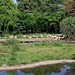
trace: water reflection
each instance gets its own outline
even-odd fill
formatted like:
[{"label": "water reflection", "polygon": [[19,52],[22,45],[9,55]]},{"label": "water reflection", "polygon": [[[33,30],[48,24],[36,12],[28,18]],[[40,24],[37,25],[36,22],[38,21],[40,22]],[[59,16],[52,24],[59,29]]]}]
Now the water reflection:
[{"label": "water reflection", "polygon": [[71,68],[70,66],[64,65],[64,68],[59,69],[62,71],[59,73],[52,72],[51,75],[64,75],[67,70]]},{"label": "water reflection", "polygon": [[58,66],[56,63],[55,65],[51,65],[41,66],[33,68],[27,69],[17,70],[11,71],[13,70],[9,71],[2,71],[1,70],[0,75],[75,75],[75,64],[65,64],[67,65],[62,64],[58,64]]},{"label": "water reflection", "polygon": [[21,70],[16,71],[18,72],[14,72],[10,75],[35,75],[31,73],[26,74],[23,72],[21,72]]},{"label": "water reflection", "polygon": [[0,71],[0,75],[8,75],[10,74],[6,74],[8,73],[6,71],[2,71],[1,73]]}]

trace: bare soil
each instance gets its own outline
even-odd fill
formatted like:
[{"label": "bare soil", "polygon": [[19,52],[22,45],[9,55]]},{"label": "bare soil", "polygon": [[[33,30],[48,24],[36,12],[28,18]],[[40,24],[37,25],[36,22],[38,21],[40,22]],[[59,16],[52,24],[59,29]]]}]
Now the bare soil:
[{"label": "bare soil", "polygon": [[75,60],[68,60],[64,59],[66,60],[54,60],[42,61],[35,63],[23,65],[10,66],[5,65],[1,66],[0,67],[0,71],[9,70],[15,70],[20,69],[31,68],[44,65],[54,64],[58,64],[63,63],[63,64],[68,63],[75,63]]}]

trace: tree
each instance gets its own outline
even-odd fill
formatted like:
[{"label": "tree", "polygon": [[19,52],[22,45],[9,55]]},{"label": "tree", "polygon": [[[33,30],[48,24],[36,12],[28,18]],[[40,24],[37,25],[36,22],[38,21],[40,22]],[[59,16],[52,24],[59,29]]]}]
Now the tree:
[{"label": "tree", "polygon": [[30,13],[23,14],[23,15],[22,19],[23,17],[22,23],[23,21],[23,26],[25,26],[25,29],[26,33],[33,33],[33,30],[34,26],[32,26],[36,23],[36,19],[34,15],[35,14]]},{"label": "tree", "polygon": [[[20,25],[18,16],[17,16],[19,13],[17,9],[17,5],[12,2],[14,1],[10,0],[0,0],[0,32],[4,33],[4,34],[8,33],[13,34],[14,29],[17,27],[18,28],[17,26]],[[16,29],[15,31],[17,31]]]},{"label": "tree", "polygon": [[67,2],[63,2],[64,9],[67,9],[69,12],[67,16],[75,16],[75,0],[68,0]]},{"label": "tree", "polygon": [[58,12],[55,12],[55,13],[41,14],[35,14],[36,23],[34,23],[33,28],[34,32],[35,32],[44,33],[42,32],[51,33],[59,33],[60,26],[59,28],[59,26],[62,15]]},{"label": "tree", "polygon": [[[61,4],[62,0],[61,1],[59,0],[17,0],[18,4],[18,7],[15,3],[14,4],[12,0],[0,0],[0,33],[4,33],[4,34],[8,33],[13,34],[18,34],[23,33],[21,34],[30,33],[41,32],[39,33],[47,32],[54,33],[52,32],[56,33],[54,32],[59,32],[59,22],[61,18],[62,15],[60,13],[56,12],[54,11],[56,11],[60,8],[62,7],[58,5]],[[18,9],[21,11],[20,13],[18,10]]]},{"label": "tree", "polygon": [[50,12],[57,11],[60,7],[61,6],[57,6],[64,0],[17,0],[18,4],[18,9],[22,12],[27,13],[36,12],[41,13]]}]

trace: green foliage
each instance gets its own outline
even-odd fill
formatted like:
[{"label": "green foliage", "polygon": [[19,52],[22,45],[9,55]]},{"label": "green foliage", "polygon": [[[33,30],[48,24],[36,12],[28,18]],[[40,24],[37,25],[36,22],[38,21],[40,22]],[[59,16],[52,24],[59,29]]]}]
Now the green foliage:
[{"label": "green foliage", "polygon": [[[16,65],[27,64],[36,62],[41,61],[49,60],[53,60],[68,59],[75,59],[75,46],[73,45],[63,45],[64,44],[64,41],[62,40],[63,41],[59,40],[61,41],[56,41],[56,43],[58,43],[58,45],[56,44],[53,44],[53,42],[48,42],[44,41],[46,42],[41,42],[42,47],[41,45],[40,47],[40,41],[38,45],[38,46],[33,45],[35,46],[26,46],[26,44],[20,45],[19,44],[19,48],[22,50],[16,49],[18,50],[13,50],[15,49],[11,47],[13,46],[14,47],[16,47],[15,44],[8,47],[4,45],[0,45],[0,53],[1,51],[1,50],[5,50],[3,52],[7,55],[2,55],[0,54],[0,65],[4,64],[11,65]],[[60,42],[62,45],[59,44]],[[12,50],[14,51],[11,51]]]},{"label": "green foliage", "polygon": [[[20,18],[20,26],[17,26],[17,28],[16,29],[14,28],[14,34],[18,34],[18,33],[25,34],[25,33],[43,33],[43,32],[47,32],[47,33],[58,33],[60,28],[59,28],[59,24],[62,16],[62,14],[59,13],[59,12],[55,12],[55,13],[47,13],[48,14],[26,13],[26,14],[23,14],[18,17]],[[18,31],[17,31],[17,28],[18,28]],[[18,32],[19,31],[19,32]],[[16,32],[16,33],[15,32]]]},{"label": "green foliage", "polygon": [[12,47],[12,52],[19,51],[20,50],[19,46],[20,45],[16,43],[16,45],[15,43]]},{"label": "green foliage", "polygon": [[53,46],[61,46],[63,45],[61,44],[66,42],[58,41],[49,42],[45,40],[46,41],[40,42],[35,42],[34,45],[35,46],[41,47],[42,46],[52,47]]},{"label": "green foliage", "polygon": [[64,33],[67,39],[71,40],[75,40],[75,17],[70,17],[63,19],[61,23],[60,24],[60,28],[61,30],[60,31]]},{"label": "green foliage", "polygon": [[42,46],[42,43],[40,42],[36,42],[35,41],[34,46]]},{"label": "green foliage", "polygon": [[23,38],[23,34],[19,34],[15,36],[17,36],[17,38]]},{"label": "green foliage", "polygon": [[58,12],[53,13],[41,14],[42,15],[38,14],[37,15],[33,14],[35,15],[36,22],[33,26],[33,30],[34,34],[36,31],[37,33],[40,32],[38,33],[42,32],[41,33],[45,32],[50,33],[58,33],[60,29],[59,25],[62,15]]},{"label": "green foliage", "polygon": [[27,14],[23,14],[23,24],[25,25],[26,29],[25,28],[26,33],[32,33],[33,31],[33,27],[34,29],[33,25],[36,23],[36,19],[34,15],[35,14],[29,13],[25,13]]},{"label": "green foliage", "polygon": [[75,55],[74,53],[72,59],[75,59]]},{"label": "green foliage", "polygon": [[[0,32],[5,33],[3,34],[8,33],[12,34],[14,30],[16,34],[17,33],[20,33],[17,27],[18,26],[20,26],[18,15],[19,13],[17,9],[17,5],[12,2],[12,0],[6,0],[8,1],[5,0],[1,0],[0,7]],[[19,28],[20,30],[20,27]],[[15,29],[16,29],[16,30],[15,31]]]},{"label": "green foliage", "polygon": [[10,34],[4,34],[4,32],[2,36],[1,34],[2,38],[6,37],[9,38],[10,36]]},{"label": "green foliage", "polygon": [[45,13],[57,11],[57,10],[61,7],[57,5],[60,4],[61,4],[63,0],[59,1],[60,0],[17,0],[18,4],[18,8],[21,12],[26,13],[34,13],[32,12],[41,13],[39,14]]},{"label": "green foliage", "polygon": [[62,20],[63,15],[64,14],[59,11],[61,10],[57,10],[61,8],[62,7],[58,6],[59,3],[60,5],[63,0],[59,1],[60,0],[37,0],[39,1],[35,0],[36,1],[32,0],[31,1],[29,0],[17,0],[18,4],[19,5],[14,4],[12,0],[0,0],[0,36],[4,36],[4,34],[19,34],[34,33],[45,33],[43,32],[50,33],[59,33],[60,28],[59,25],[61,18]]},{"label": "green foliage", "polygon": [[5,45],[13,45],[17,43],[18,43],[20,42],[14,39],[8,39],[10,40],[3,41],[2,44]]},{"label": "green foliage", "polygon": [[9,58],[12,62],[12,60],[16,60],[16,51],[19,51],[20,49],[19,44],[16,44],[12,45],[11,53],[11,57]]},{"label": "green foliage", "polygon": [[51,43],[53,44],[51,45],[56,46],[62,46],[62,42],[60,41],[55,41]]}]

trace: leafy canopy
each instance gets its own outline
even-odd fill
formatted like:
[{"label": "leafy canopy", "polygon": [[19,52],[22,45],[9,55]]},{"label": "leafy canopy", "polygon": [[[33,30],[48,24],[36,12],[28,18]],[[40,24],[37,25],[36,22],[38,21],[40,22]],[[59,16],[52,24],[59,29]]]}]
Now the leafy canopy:
[{"label": "leafy canopy", "polygon": [[63,0],[17,0],[18,4],[18,8],[21,12],[26,13],[30,13],[34,12],[43,13],[57,11],[60,7],[61,6],[57,6],[62,3]]},{"label": "leafy canopy", "polygon": [[[12,33],[13,32],[13,28],[19,23],[16,22],[20,19],[17,18],[18,13],[19,13],[17,9],[17,5],[12,2],[14,1],[10,0],[0,0],[0,32],[8,33]],[[17,23],[17,24],[16,25],[16,23]]]}]

